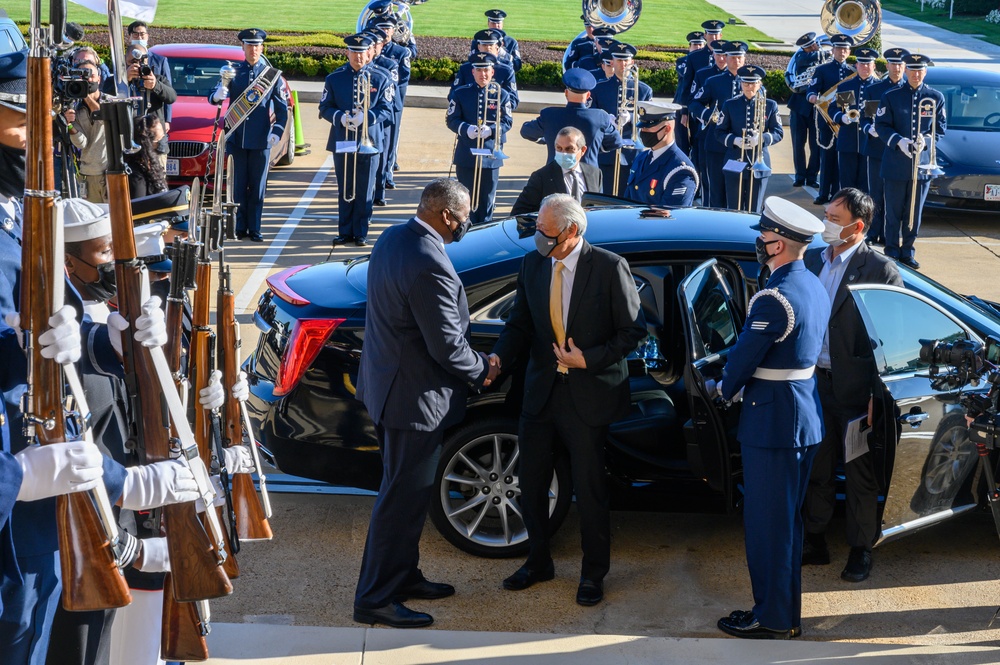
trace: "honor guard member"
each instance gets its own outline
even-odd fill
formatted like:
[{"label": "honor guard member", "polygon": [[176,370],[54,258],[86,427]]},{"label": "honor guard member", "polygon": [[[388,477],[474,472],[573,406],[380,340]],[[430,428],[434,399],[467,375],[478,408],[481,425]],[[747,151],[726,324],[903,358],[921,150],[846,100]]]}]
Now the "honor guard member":
[{"label": "honor guard member", "polygon": [[594,28],[586,14],[582,14],[580,18],[584,26],[584,34],[574,39],[567,48],[568,52],[565,57],[564,64],[565,69],[574,68],[578,60],[582,58],[593,54],[596,49],[594,42]]},{"label": "honor guard member", "polygon": [[698,119],[704,127],[704,137],[708,201],[711,207],[723,208],[727,206],[726,182],[723,169],[726,161],[726,148],[723,142],[718,140],[718,125],[724,120],[723,105],[740,94],[741,90],[738,72],[744,65],[747,46],[744,42],[734,41],[725,43],[724,48],[726,55],[726,72],[710,77],[696,94],[690,105],[692,118]]},{"label": "honor guard member", "polygon": [[386,32],[380,28],[370,27],[364,32],[372,38],[371,53],[371,66],[381,69],[389,78],[394,88],[393,101],[393,117],[381,125],[381,140],[379,144],[382,148],[379,157],[373,205],[382,207],[386,206],[385,189],[395,189],[395,185],[392,179],[392,142],[394,132],[398,136],[396,120],[401,117],[403,106],[397,87],[399,63],[392,58],[382,55],[382,51],[389,38]]},{"label": "honor guard member", "polygon": [[721,35],[725,22],[717,20],[710,20],[702,23],[701,27],[704,33],[706,43],[702,48],[688,53],[686,57],[686,67],[684,76],[678,76],[678,85],[687,91],[688,101],[692,100],[695,93],[699,90],[701,86],[693,87],[695,73],[713,64],[713,51],[711,47],[712,43],[716,41],[723,42]]},{"label": "honor guard member", "polygon": [[[493,80],[500,84],[508,94],[513,108],[516,109],[519,102],[516,81],[515,73],[512,67],[496,60],[499,52],[499,43],[502,36],[496,31],[487,29],[476,33],[475,38],[480,53],[488,53],[495,58]],[[455,90],[462,86],[474,84],[472,57],[460,66],[452,85],[448,98],[450,102]]]},{"label": "honor guard member", "polygon": [[[469,218],[473,225],[488,223],[492,220],[500,168],[503,164],[502,149],[506,133],[512,125],[512,107],[509,96],[501,86],[490,86],[496,58],[489,53],[477,53],[470,57],[476,83],[455,90],[450,103],[446,120],[448,128],[458,135],[454,158],[457,180],[470,190],[472,206]],[[494,94],[491,90],[498,90],[500,94]]]},{"label": "honor guard member", "polygon": [[689,93],[686,97],[688,104],[689,131],[692,144],[691,157],[699,173],[702,200],[704,205],[708,205],[710,200],[707,178],[707,161],[705,139],[707,132],[707,128],[699,118],[691,114],[691,106],[695,93],[702,88],[708,79],[726,71],[725,42],[713,41],[710,45],[712,52],[712,64],[696,72]]},{"label": "honor guard member", "polygon": [[703,48],[706,43],[704,32],[698,31],[689,33],[687,37],[689,45],[689,54],[680,57],[675,63],[679,83],[675,93],[673,103],[678,104],[684,107],[680,114],[680,119],[676,134],[676,139],[679,147],[687,154],[691,155],[691,146],[688,125],[688,116],[686,107],[689,102],[689,97],[687,89],[679,84],[685,77],[687,72],[689,55],[694,52]]},{"label": "honor guard member", "polygon": [[675,142],[674,134],[677,124],[677,115],[681,110],[680,105],[662,102],[640,101],[638,107],[639,120],[638,125],[639,137],[643,146],[647,149],[640,152],[633,162],[623,194],[629,200],[650,205],[677,207],[688,207],[692,205],[698,188],[698,176],[694,165]]},{"label": "honor guard member", "polygon": [[[379,162],[378,127],[392,118],[393,88],[390,80],[381,70],[370,67],[368,61],[370,38],[362,33],[345,37],[349,62],[327,76],[319,107],[320,116],[332,124],[326,149],[334,154],[334,164],[338,186],[338,234],[333,241],[334,246],[351,242],[358,246],[366,246],[368,227],[372,214],[376,173]],[[366,121],[364,105],[367,105],[367,136],[364,132]]]},{"label": "honor guard member", "polygon": [[788,201],[769,196],[759,223],[750,227],[761,232],[756,241],[757,260],[772,271],[765,287],[750,300],[746,321],[734,347],[730,350],[720,387],[723,399],[734,400],[742,389],[742,408],[737,436],[743,454],[744,510],[746,556],[755,604],[750,611],[738,610],[718,620],[718,628],[731,635],[747,638],[786,639],[801,635],[801,562],[803,531],[801,509],[809,478],[812,461],[824,432],[815,372],[830,314],[830,299],[818,278],[806,269],[802,258],[809,242],[825,227],[811,213]]},{"label": "honor guard member", "polygon": [[[862,126],[866,105],[871,99],[869,88],[878,80],[873,76],[875,69],[875,61],[879,56],[878,50],[870,48],[860,48],[855,51],[857,76],[840,84],[837,88],[837,105],[831,115],[834,122],[841,126],[836,139],[836,146],[838,154],[838,168],[841,188],[855,188],[867,193],[868,187],[867,158],[862,154],[862,148],[865,141]],[[841,94],[848,98],[853,95],[854,102],[840,106]]]},{"label": "honor guard member", "polygon": [[886,144],[881,171],[884,180],[885,216],[885,255],[915,269],[920,267],[915,258],[914,244],[920,229],[922,210],[932,176],[928,170],[917,168],[916,183],[913,178],[914,160],[919,165],[928,165],[931,136],[941,137],[946,131],[945,101],[942,93],[923,83],[930,58],[921,54],[909,54],[904,59],[907,83],[884,94],[876,114],[875,129],[879,136],[885,138]]},{"label": "honor guard member", "polygon": [[[597,157],[602,173],[604,193],[616,196],[623,196],[622,189],[637,153],[633,125],[633,112],[628,108],[637,109],[638,102],[651,100],[653,95],[650,86],[632,78],[632,74],[638,77],[638,70],[631,71],[636,48],[623,42],[615,42],[610,49],[614,75],[596,85],[592,93],[593,105],[605,111],[615,118],[615,124],[622,138],[623,148],[619,151],[602,153]],[[615,191],[615,169],[619,170],[618,191]]]},{"label": "honor guard member", "polygon": [[392,173],[399,170],[397,158],[402,115],[411,74],[411,58],[416,57],[416,47],[414,42],[404,46],[392,40],[399,23],[394,13],[388,12],[369,21],[369,26],[378,28],[386,32],[387,36],[382,49],[381,55],[391,58],[397,62],[397,79],[395,87],[393,117],[392,121],[389,125],[391,146],[388,164],[393,165],[387,174],[386,189],[396,189]]},{"label": "honor guard member", "polygon": [[[282,138],[288,118],[288,106],[283,85],[280,78],[263,99],[258,102],[249,115],[237,128],[226,136],[226,153],[233,157],[234,171],[233,201],[237,203],[236,232],[238,238],[250,237],[251,241],[262,242],[261,220],[269,163],[270,149]],[[258,28],[249,28],[238,33],[246,60],[235,64],[236,75],[227,88],[220,81],[209,96],[211,103],[219,105],[229,96],[237,100],[269,66],[261,58],[266,32]],[[245,101],[254,103],[250,95]],[[273,125],[270,118],[273,112],[274,118]]]},{"label": "honor guard member", "polygon": [[[807,92],[807,101],[815,106],[821,95],[840,84],[844,79],[854,73],[852,69],[845,61],[854,42],[852,37],[841,34],[836,34],[830,37],[833,60],[817,67]],[[820,175],[818,195],[814,200],[815,204],[820,205],[830,202],[833,193],[839,189],[839,178],[838,157],[835,145],[835,133],[817,109],[814,119],[817,129],[817,142],[820,152]]]},{"label": "honor guard member", "polygon": [[792,146],[794,170],[793,188],[807,185],[814,188],[819,186],[818,179],[820,164],[820,155],[817,143],[817,125],[814,119],[816,111],[812,104],[807,100],[807,93],[812,76],[804,77],[825,61],[827,54],[821,49],[815,32],[810,32],[797,39],[796,44],[799,48],[790,59],[785,72],[785,81],[792,92],[788,100],[790,135]]},{"label": "honor guard member", "polygon": [[598,168],[597,151],[613,151],[622,146],[621,138],[616,128],[613,116],[598,108],[589,108],[588,101],[596,84],[594,76],[585,70],[576,68],[566,70],[562,77],[566,90],[567,105],[563,107],[548,107],[542,110],[539,117],[523,124],[520,131],[522,138],[539,143],[544,143],[548,149],[546,163],[553,161],[555,153],[555,141],[560,130],[565,127],[576,127],[584,134],[587,150],[581,161]]},{"label": "honor guard member", "polygon": [[[866,240],[869,244],[885,244],[885,212],[884,181],[881,175],[882,161],[886,146],[885,141],[879,136],[875,127],[875,116],[866,112],[862,121],[862,130],[864,134],[862,139],[863,151],[868,160],[869,193],[874,201],[875,209],[872,221],[868,230]],[[905,66],[903,59],[910,52],[901,48],[891,48],[882,53],[887,65],[887,76],[869,86],[868,93],[872,102],[879,102],[885,93],[906,84],[904,76]]]},{"label": "honor guard member", "polygon": [[594,46],[592,54],[581,58],[574,64],[574,67],[589,70],[599,67],[601,57],[605,50],[617,42],[614,31],[606,27],[600,27],[593,30],[593,42]]},{"label": "honor guard member", "polygon": [[[507,15],[503,10],[497,9],[486,10],[485,15],[488,23],[487,28],[498,31],[502,33],[502,40],[499,61],[503,62],[512,66],[515,72],[519,72],[522,66],[522,61],[517,40],[507,34],[503,28],[503,22]],[[470,54],[477,52],[477,44],[475,39],[473,39],[470,48]]]}]

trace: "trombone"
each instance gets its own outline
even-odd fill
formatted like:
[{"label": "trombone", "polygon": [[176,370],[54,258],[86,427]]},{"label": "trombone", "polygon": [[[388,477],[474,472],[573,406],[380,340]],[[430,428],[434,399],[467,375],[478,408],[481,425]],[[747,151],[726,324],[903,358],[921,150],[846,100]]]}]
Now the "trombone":
[{"label": "trombone", "polygon": [[[930,138],[928,143],[918,123],[918,132],[913,145],[913,156],[912,179],[910,207],[910,228],[913,228],[915,220],[918,177],[921,172],[931,178],[944,174],[943,170],[936,161],[937,121],[936,117],[938,104],[935,99],[926,98],[919,101],[917,119],[930,115]],[[929,155],[927,164],[920,164],[920,155],[927,148]]]},{"label": "trombone", "polygon": [[471,207],[473,211],[478,210],[480,201],[480,188],[482,180],[482,162],[486,139],[482,134],[482,128],[489,125],[488,113],[491,103],[495,109],[492,133],[494,147],[492,154],[493,159],[504,160],[508,157],[502,152],[501,139],[502,96],[500,84],[491,80],[486,86],[482,105],[479,110],[477,121],[478,132],[477,136],[475,162],[471,196]]},{"label": "trombone", "polygon": [[[752,125],[749,131],[743,130],[744,143],[741,147],[741,155],[740,160],[749,162],[753,180],[759,180],[770,176],[771,170],[763,158],[764,142],[763,138],[766,128],[766,115],[767,101],[766,92],[762,86],[761,89],[754,98],[754,112]],[[737,200],[737,210],[743,210],[743,175],[745,168],[740,173]],[[752,212],[755,208],[753,198],[753,183],[751,180],[746,203],[746,211]],[[749,161],[747,158],[746,139],[751,136],[758,137],[757,143],[749,149]]]},{"label": "trombone", "polygon": [[356,144],[356,149],[352,152],[344,152],[344,175],[348,173],[348,157],[352,158],[353,165],[349,195],[345,190],[344,199],[347,203],[355,200],[357,187],[356,183],[358,154],[365,155],[371,155],[378,154],[379,150],[373,145],[369,137],[369,123],[368,118],[370,106],[371,72],[362,68],[354,79],[352,116],[360,112],[364,115],[360,125],[349,126],[346,130],[345,139]]},{"label": "trombone", "polygon": [[[639,82],[639,68],[634,64],[624,71],[624,78],[620,85],[616,108],[617,112],[615,122],[619,135],[623,134],[625,128],[629,121],[623,122],[621,117],[626,114],[631,117],[630,121],[633,128],[632,145],[626,147],[635,150],[635,135],[637,124],[637,103],[640,91]],[[615,152],[615,169],[613,179],[613,196],[619,196],[619,190],[622,154],[621,146]],[[628,93],[631,89],[631,99]]]}]

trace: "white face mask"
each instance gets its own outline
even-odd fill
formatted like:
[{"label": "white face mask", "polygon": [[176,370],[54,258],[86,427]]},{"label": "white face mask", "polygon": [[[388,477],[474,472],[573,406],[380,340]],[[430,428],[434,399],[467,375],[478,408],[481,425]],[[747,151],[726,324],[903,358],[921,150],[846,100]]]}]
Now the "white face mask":
[{"label": "white face mask", "polygon": [[822,234],[822,238],[825,242],[834,247],[837,247],[844,244],[847,240],[841,237],[841,235],[845,228],[835,223],[828,220],[823,220],[824,230]]}]

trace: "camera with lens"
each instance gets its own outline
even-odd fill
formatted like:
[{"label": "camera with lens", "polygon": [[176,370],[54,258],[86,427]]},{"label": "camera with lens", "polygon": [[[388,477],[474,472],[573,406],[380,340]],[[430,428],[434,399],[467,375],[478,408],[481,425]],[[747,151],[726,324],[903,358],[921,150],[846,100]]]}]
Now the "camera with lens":
[{"label": "camera with lens", "polygon": [[148,63],[148,53],[141,53],[137,50],[132,50],[132,56],[136,64],[138,64],[139,73],[140,77],[144,77],[152,75],[152,70]]},{"label": "camera with lens", "polygon": [[960,340],[949,342],[941,340],[921,340],[920,360],[930,364],[929,372],[933,388],[937,390],[955,390],[971,384],[975,389],[985,382],[988,387],[986,391],[977,390],[963,394],[960,400],[966,415],[971,421],[969,428],[969,437],[972,442],[986,449],[1000,448],[1000,417],[998,409],[1000,396],[1000,339],[989,335],[985,344],[970,340]]},{"label": "camera with lens", "polygon": [[75,68],[69,59],[60,59],[53,62],[54,75],[53,80],[54,92],[63,99],[70,100],[82,100],[99,89],[99,81],[90,79],[90,70],[83,68]]}]

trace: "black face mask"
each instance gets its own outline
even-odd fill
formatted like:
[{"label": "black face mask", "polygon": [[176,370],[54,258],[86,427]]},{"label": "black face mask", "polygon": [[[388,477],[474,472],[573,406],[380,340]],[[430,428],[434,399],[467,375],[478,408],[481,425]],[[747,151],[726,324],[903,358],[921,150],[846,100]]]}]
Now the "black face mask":
[{"label": "black face mask", "polygon": [[766,265],[770,258],[773,258],[773,255],[769,255],[767,251],[767,246],[779,242],[779,240],[766,241],[762,238],[758,236],[755,241],[755,249],[757,261],[761,265]]},{"label": "black face mask", "polygon": [[452,242],[460,242],[464,237],[471,227],[473,222],[467,217],[464,221],[459,222],[459,226],[451,231],[452,235]]},{"label": "black face mask", "polygon": [[24,196],[25,177],[26,151],[0,145],[0,194],[9,198],[20,198]]},{"label": "black face mask", "polygon": [[97,281],[83,283],[88,295],[93,299],[102,302],[107,302],[113,298],[117,293],[115,265],[114,262],[107,262],[96,265],[91,264],[79,257],[73,257],[83,263],[97,270],[99,276]]},{"label": "black face mask", "polygon": [[647,148],[652,148],[658,144],[662,140],[660,136],[660,130],[653,132],[640,131],[639,136],[641,143]]}]

